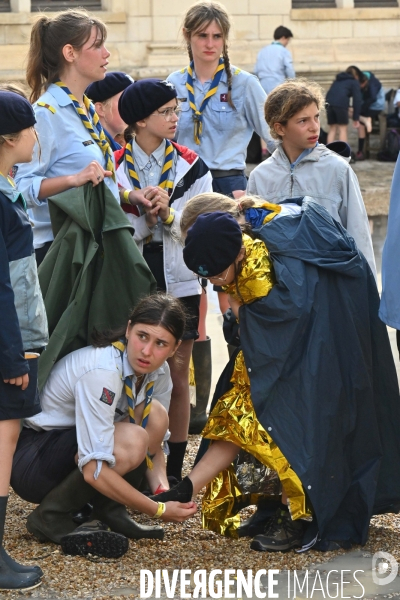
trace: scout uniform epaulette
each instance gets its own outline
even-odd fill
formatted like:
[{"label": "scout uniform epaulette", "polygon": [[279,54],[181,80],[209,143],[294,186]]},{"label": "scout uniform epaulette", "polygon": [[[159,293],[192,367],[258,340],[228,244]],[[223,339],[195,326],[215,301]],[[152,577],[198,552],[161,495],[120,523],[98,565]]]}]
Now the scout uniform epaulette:
[{"label": "scout uniform epaulette", "polygon": [[37,106],[44,107],[48,109],[48,110],[54,114],[56,113],[56,109],[52,106],[47,103],[40,101],[38,101],[37,104]]}]

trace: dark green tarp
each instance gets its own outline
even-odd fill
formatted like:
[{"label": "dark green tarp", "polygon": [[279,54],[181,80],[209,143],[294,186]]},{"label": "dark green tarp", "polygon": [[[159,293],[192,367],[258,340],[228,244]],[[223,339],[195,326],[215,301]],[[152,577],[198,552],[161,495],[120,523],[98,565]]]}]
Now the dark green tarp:
[{"label": "dark green tarp", "polygon": [[91,344],[90,336],[94,328],[100,331],[123,326],[126,322],[131,308],[143,297],[155,291],[155,281],[132,237],[133,230],[124,213],[105,184],[94,187],[89,183],[79,188],[74,188],[48,199],[53,231],[55,239],[39,269],[39,278],[47,313],[50,338],[48,347],[39,359],[39,388],[42,388],[55,362],[72,351]]}]

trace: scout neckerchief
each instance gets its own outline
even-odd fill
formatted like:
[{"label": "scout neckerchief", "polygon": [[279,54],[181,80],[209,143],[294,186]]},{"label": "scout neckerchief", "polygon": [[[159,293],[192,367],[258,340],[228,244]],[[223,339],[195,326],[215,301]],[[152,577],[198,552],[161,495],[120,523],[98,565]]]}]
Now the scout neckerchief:
[{"label": "scout neckerchief", "polygon": [[[140,422],[141,427],[146,428],[149,416],[151,406],[154,384],[153,380],[146,385],[144,406],[141,423]],[[133,393],[132,376],[127,376],[124,380],[124,390],[127,396],[128,406],[129,420],[131,423],[135,423],[135,414],[133,402]],[[116,341],[111,344],[120,351],[121,361],[122,361],[124,352],[126,347],[126,344],[120,341]],[[147,466],[152,469],[152,462],[151,457],[148,453],[146,457]]]},{"label": "scout neckerchief", "polygon": [[211,97],[216,93],[224,68],[224,61],[221,57],[219,60],[219,64],[214,74],[209,90],[205,95],[199,109],[197,109],[194,96],[193,79],[193,70],[194,64],[193,60],[187,68],[187,77],[186,86],[189,96],[189,103],[192,110],[192,114],[194,122],[194,139],[196,144],[200,145],[201,143],[202,126],[203,118],[203,113]]},{"label": "scout neckerchief", "polygon": [[[106,160],[106,170],[111,171],[113,180],[115,181],[115,169],[113,159],[113,154],[111,150],[110,145],[105,135],[97,114],[93,105],[87,96],[83,95],[83,101],[87,111],[93,121],[91,122],[83,109],[81,107],[78,101],[65,84],[60,81],[56,81],[55,84],[63,90],[68,95],[72,102],[74,107],[82,122],[90,134],[92,138],[100,148]],[[97,131],[97,132],[93,129],[93,125]]]},{"label": "scout neckerchief", "polygon": [[[170,193],[173,187],[173,181],[169,177],[173,163],[173,155],[174,149],[173,145],[169,140],[165,140],[166,144],[164,162],[158,186],[163,189],[165,189]],[[140,181],[134,166],[134,162],[132,150],[132,143],[130,142],[126,144],[124,156],[127,166],[130,178],[135,190],[141,189]]]},{"label": "scout neckerchief", "polygon": [[26,212],[27,208],[26,202],[22,194],[17,189],[13,180],[9,175],[5,176],[4,174],[0,172],[0,190],[11,202],[15,203],[19,198],[22,203]]}]

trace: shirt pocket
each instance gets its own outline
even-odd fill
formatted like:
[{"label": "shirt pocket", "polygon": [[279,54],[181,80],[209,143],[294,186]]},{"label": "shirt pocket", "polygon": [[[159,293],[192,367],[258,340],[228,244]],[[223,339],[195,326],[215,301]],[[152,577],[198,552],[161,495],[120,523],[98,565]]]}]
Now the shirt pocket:
[{"label": "shirt pocket", "polygon": [[237,111],[233,109],[227,101],[223,101],[223,102],[218,99],[211,99],[210,104],[210,111],[208,111],[205,119],[207,122],[210,121],[210,125],[220,131],[225,131],[229,130],[233,126],[237,116]]}]

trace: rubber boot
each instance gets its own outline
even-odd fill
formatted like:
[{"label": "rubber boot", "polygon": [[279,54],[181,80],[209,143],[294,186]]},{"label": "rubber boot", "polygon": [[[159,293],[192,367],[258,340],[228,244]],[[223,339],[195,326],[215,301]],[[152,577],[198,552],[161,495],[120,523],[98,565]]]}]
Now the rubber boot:
[{"label": "rubber boot", "polygon": [[21,565],[8,556],[3,547],[3,542],[4,528],[8,496],[2,496],[0,499],[0,546],[1,550],[0,557],[0,591],[11,590],[26,590],[34,588],[41,584],[40,580],[42,573],[40,569],[31,568]]},{"label": "rubber boot", "polygon": [[195,373],[196,391],[196,407],[191,406],[191,411],[189,429],[189,434],[200,434],[207,421],[207,416],[206,411],[209,399],[211,384],[212,371],[211,350],[211,339],[207,337],[205,341],[196,341],[193,346],[192,354]]},{"label": "rubber boot", "polygon": [[89,502],[96,492],[92,486],[85,482],[84,477],[77,467],[58,485],[49,492],[33,512],[28,516],[26,526],[28,531],[34,535],[41,542],[45,542],[50,541],[60,545],[61,538],[75,530],[77,526],[73,519],[73,513]]},{"label": "rubber boot", "polygon": [[[164,529],[158,525],[149,526],[138,524],[131,518],[125,506],[102,495],[98,494],[93,500],[93,519],[97,519],[107,524],[113,532],[121,534],[131,539],[158,539],[162,540],[164,536]],[[142,461],[144,462],[136,469],[126,474],[124,478],[130,485],[137,489],[140,487],[147,468],[146,461]]]}]

